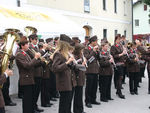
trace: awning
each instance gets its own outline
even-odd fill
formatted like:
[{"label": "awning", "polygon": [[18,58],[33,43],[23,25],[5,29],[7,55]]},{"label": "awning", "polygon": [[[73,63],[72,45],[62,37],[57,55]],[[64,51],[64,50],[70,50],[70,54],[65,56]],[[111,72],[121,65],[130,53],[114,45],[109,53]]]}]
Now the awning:
[{"label": "awning", "polygon": [[51,12],[45,13],[37,12],[30,10],[20,10],[20,8],[11,9],[5,8],[0,6],[0,32],[4,32],[4,29],[9,28],[15,28],[21,30],[24,34],[24,28],[27,26],[32,26],[38,29],[38,34],[43,36],[42,37],[42,38],[46,38],[52,36],[58,36],[61,34],[66,34],[70,36],[75,36],[82,37],[86,34],[85,33],[84,29],[72,21],[60,14],[55,13]]}]

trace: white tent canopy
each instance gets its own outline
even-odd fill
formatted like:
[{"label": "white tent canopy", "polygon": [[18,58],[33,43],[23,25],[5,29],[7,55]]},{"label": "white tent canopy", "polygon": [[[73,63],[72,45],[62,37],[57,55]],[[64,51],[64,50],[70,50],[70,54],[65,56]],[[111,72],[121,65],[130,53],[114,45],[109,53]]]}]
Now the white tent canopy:
[{"label": "white tent canopy", "polygon": [[12,9],[5,8],[0,6],[0,32],[3,33],[6,28],[15,28],[21,30],[24,34],[24,28],[27,26],[32,26],[38,29],[38,34],[43,36],[41,37],[43,38],[47,38],[51,36],[58,36],[61,34],[66,34],[70,36],[74,36],[83,37],[85,34],[85,32],[83,28],[79,26],[75,23],[62,15],[55,13],[49,11],[45,13],[37,12],[27,9],[29,10],[23,9],[25,10],[20,10],[20,8],[10,8]]}]

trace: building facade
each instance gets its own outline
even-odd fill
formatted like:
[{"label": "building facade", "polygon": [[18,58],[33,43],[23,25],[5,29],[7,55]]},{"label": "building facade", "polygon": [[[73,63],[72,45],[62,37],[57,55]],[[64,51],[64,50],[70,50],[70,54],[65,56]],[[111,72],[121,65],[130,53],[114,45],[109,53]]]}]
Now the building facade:
[{"label": "building facade", "polygon": [[115,36],[115,34],[119,33],[126,36],[130,41],[132,38],[132,0],[25,0],[27,1],[24,0],[24,2],[20,4],[24,5],[29,6],[27,5],[41,7],[46,7],[53,10],[60,12],[67,17],[77,23],[81,27],[85,29],[86,35],[93,36],[93,35],[97,35],[99,39],[106,38],[107,38],[112,44]]},{"label": "building facade", "polygon": [[133,22],[134,28],[134,35],[142,34],[142,35],[146,34],[150,34],[150,16],[149,18],[150,12],[150,7],[144,3],[140,0],[136,2],[135,4],[134,2],[133,9],[134,14],[133,12],[134,16],[133,15],[134,20]]}]

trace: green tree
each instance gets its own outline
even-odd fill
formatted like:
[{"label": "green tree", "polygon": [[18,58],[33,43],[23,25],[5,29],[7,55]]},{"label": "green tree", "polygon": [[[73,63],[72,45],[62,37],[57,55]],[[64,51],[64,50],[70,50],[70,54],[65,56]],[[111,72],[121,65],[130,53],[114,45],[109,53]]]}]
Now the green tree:
[{"label": "green tree", "polygon": [[143,0],[143,2],[150,6],[150,0]]}]

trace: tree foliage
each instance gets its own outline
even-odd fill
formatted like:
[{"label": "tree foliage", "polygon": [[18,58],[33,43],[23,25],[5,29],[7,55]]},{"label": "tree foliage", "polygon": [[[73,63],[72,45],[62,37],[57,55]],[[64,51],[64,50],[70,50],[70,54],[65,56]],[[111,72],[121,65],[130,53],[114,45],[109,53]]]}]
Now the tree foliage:
[{"label": "tree foliage", "polygon": [[143,0],[143,2],[150,6],[150,0]]}]

